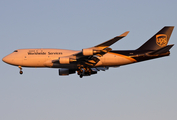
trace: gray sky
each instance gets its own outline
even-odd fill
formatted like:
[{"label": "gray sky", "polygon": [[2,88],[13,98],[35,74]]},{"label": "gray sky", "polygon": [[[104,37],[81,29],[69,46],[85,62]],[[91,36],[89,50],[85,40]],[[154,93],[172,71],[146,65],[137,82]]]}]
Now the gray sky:
[{"label": "gray sky", "polygon": [[[0,62],[0,119],[5,120],[94,120],[173,120],[177,119],[177,74],[176,70],[177,66],[177,56],[175,52],[177,51],[176,42],[177,35],[176,28],[174,28],[169,44],[176,44],[171,50],[171,56],[120,67],[118,68],[111,68],[105,72],[101,72],[95,75],[81,79],[76,75],[71,75],[67,77],[58,76],[58,70],[45,68],[23,68],[24,74],[20,76],[18,67],[13,66]],[[55,48],[79,50],[96,45],[121,34],[126,31],[130,31],[127,37],[113,45],[112,48],[117,50],[136,49],[158,31],[165,26],[177,26],[177,0],[160,0],[147,1],[141,0],[125,0],[121,1],[117,0],[100,0],[95,1],[91,0],[67,0],[63,1],[59,0],[1,0],[0,3],[0,59],[17,49],[24,48]]]}]

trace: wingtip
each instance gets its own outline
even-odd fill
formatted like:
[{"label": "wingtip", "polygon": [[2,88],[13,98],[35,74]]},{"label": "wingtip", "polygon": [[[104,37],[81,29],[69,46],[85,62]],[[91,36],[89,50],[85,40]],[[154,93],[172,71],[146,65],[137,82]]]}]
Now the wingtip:
[{"label": "wingtip", "polygon": [[125,32],[119,36],[123,37],[128,36],[126,35],[130,32],[128,31]]}]

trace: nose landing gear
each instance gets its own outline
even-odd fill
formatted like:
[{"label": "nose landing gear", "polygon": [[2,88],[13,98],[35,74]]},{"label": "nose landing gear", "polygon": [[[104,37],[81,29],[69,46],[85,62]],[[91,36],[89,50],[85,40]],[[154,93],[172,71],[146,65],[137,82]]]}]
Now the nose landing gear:
[{"label": "nose landing gear", "polygon": [[22,75],[23,74],[22,67],[21,66],[17,66],[20,68],[20,72],[18,72]]}]

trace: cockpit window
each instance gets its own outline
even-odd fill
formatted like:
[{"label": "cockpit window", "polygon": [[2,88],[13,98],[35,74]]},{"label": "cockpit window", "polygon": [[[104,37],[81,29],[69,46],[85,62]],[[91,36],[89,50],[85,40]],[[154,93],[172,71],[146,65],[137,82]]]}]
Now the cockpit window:
[{"label": "cockpit window", "polygon": [[18,52],[18,50],[13,51],[16,52]]}]

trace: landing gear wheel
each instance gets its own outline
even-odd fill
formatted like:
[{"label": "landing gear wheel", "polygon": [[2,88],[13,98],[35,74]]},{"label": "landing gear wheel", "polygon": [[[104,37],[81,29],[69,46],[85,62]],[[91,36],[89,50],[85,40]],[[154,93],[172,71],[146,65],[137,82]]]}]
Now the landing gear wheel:
[{"label": "landing gear wheel", "polygon": [[91,75],[91,69],[90,68],[86,68],[86,71],[88,75]]},{"label": "landing gear wheel", "polygon": [[80,71],[77,71],[77,74],[80,75],[81,74]]},{"label": "landing gear wheel", "polygon": [[81,78],[84,76],[81,74],[80,77]]},{"label": "landing gear wheel", "polygon": [[23,71],[18,72],[21,74],[23,74]]}]

